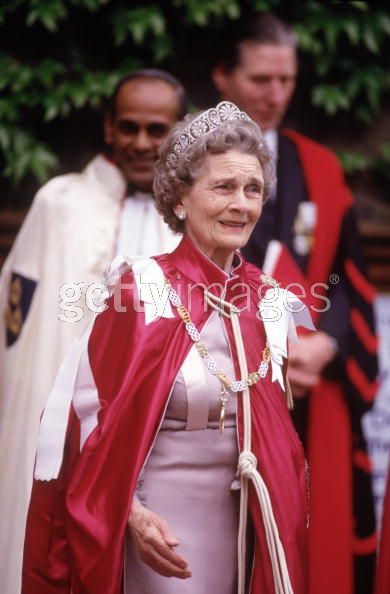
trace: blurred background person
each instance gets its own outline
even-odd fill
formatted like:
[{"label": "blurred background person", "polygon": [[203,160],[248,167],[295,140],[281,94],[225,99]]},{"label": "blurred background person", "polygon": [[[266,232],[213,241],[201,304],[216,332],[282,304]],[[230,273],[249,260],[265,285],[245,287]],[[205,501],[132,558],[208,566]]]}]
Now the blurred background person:
[{"label": "blurred background person", "polygon": [[[256,121],[264,132],[273,154],[277,176],[276,190],[264,208],[263,214],[243,252],[246,258],[286,283],[299,283],[305,292],[309,304],[323,312],[315,315],[319,333],[302,336],[298,344],[290,346],[289,376],[296,404],[294,421],[307,450],[311,472],[311,529],[310,534],[311,594],[369,594],[372,590],[376,546],[375,523],[369,462],[361,426],[361,417],[371,406],[377,390],[377,357],[372,303],[375,293],[366,278],[358,237],[352,196],[345,183],[341,169],[334,155],[322,146],[293,130],[281,130],[280,126],[295,90],[298,67],[297,56],[297,37],[291,26],[269,14],[259,14],[233,24],[224,34],[219,59],[212,73],[214,83],[223,99],[233,101]],[[330,299],[330,308],[324,312],[324,295]],[[325,293],[314,283],[325,283],[329,289]]]},{"label": "blurred background person", "polygon": [[[3,478],[0,487],[0,571],[3,594],[14,594],[19,591],[25,521],[31,486],[39,419],[53,382],[59,364],[72,341],[86,325],[92,314],[85,303],[85,291],[90,284],[101,280],[104,269],[115,254],[122,253],[132,256],[149,255],[172,250],[180,240],[169,229],[155,209],[152,191],[155,164],[159,147],[173,125],[187,110],[187,98],[184,88],[178,80],[165,71],[144,69],[133,73],[119,80],[110,100],[104,123],[105,154],[96,155],[82,172],[56,177],[43,186],[37,195],[2,269],[0,284],[1,335],[0,352],[0,451],[7,453],[0,459],[0,471]],[[66,295],[63,287],[66,282],[72,284]],[[76,317],[76,306],[81,307],[80,316]]]}]

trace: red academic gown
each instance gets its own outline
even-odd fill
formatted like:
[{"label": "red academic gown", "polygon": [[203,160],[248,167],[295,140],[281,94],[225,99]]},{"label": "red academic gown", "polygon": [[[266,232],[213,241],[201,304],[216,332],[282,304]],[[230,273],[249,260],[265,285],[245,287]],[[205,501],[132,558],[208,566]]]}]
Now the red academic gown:
[{"label": "red academic gown", "polygon": [[[327,295],[316,282],[330,286],[329,277],[334,271],[335,261],[342,256],[342,268],[339,272],[345,284],[348,296],[350,337],[347,356],[343,364],[344,383],[323,379],[310,394],[307,441],[307,449],[310,471],[310,523],[309,540],[310,594],[351,594],[354,590],[354,561],[375,555],[376,540],[373,510],[368,503],[362,503],[360,497],[365,490],[370,491],[370,468],[359,419],[371,407],[377,388],[376,342],[372,306],[374,291],[367,281],[355,254],[360,253],[355,229],[348,231],[348,219],[354,200],[345,183],[341,168],[335,156],[326,148],[291,130],[286,130],[282,133],[295,145],[304,179],[308,199],[316,204],[317,216],[313,246],[308,256],[306,271],[301,273],[286,249],[284,261],[274,274],[285,286],[291,282],[299,282],[305,287],[306,303],[322,310],[325,303],[314,294]],[[320,328],[321,314],[312,309],[313,320]]]},{"label": "red academic gown", "polygon": [[[121,594],[122,583],[124,538],[133,495],[139,474],[159,426],[171,388],[192,344],[177,313],[174,318],[162,318],[146,326],[143,313],[135,313],[133,305],[137,295],[132,286],[133,278],[130,271],[121,279],[130,285],[121,292],[121,303],[126,306],[126,313],[115,312],[111,297],[108,309],[97,317],[89,343],[89,358],[101,405],[98,425],[89,437],[80,454],[77,453],[78,421],[70,422],[66,454],[59,479],[46,482],[34,481],[26,533],[22,594],[69,594],[71,588],[72,594]],[[306,594],[307,501],[305,463],[302,447],[291,422],[284,395],[278,384],[271,382],[270,374],[251,388],[252,426],[252,449],[258,460],[258,466],[268,488],[280,536],[285,552],[294,594]],[[249,370],[257,370],[265,342],[263,324],[256,317],[260,282],[258,269],[241,259],[230,279],[185,237],[174,253],[156,258],[165,275],[169,278],[184,304],[188,303],[188,286],[201,283],[217,295],[226,287],[225,299],[246,310],[239,315]],[[261,515],[254,491],[250,488],[249,509],[255,532],[255,551],[250,594],[274,594],[274,586]],[[197,328],[201,329],[212,312],[204,306],[203,289],[199,286],[191,291],[191,317]],[[225,322],[238,378],[237,356],[230,322]],[[238,424],[239,446],[242,447],[242,405],[238,397]]]}]

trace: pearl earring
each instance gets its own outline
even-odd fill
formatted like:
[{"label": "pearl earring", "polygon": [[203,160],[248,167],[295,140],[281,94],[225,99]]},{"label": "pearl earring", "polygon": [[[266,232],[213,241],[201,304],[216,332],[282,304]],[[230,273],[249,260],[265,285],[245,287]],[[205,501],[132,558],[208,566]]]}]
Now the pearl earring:
[{"label": "pearl earring", "polygon": [[177,213],[177,218],[182,221],[186,218],[186,213],[184,209],[180,209]]}]

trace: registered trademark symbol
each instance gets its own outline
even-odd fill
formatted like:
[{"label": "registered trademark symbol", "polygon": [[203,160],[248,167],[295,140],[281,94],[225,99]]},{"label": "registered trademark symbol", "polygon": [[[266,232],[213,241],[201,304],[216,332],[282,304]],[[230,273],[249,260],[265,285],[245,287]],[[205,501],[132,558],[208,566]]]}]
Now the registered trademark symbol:
[{"label": "registered trademark symbol", "polygon": [[331,274],[329,277],[329,282],[333,285],[337,284],[339,281],[340,280],[339,275],[335,274]]}]

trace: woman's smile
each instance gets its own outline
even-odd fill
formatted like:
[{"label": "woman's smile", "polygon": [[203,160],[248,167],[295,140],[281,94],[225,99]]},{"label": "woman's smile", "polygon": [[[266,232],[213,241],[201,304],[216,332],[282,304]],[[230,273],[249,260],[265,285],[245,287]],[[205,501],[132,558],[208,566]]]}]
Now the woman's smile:
[{"label": "woman's smile", "polygon": [[245,228],[246,224],[246,222],[239,222],[231,221],[221,220],[218,222],[229,230],[237,230],[239,231]]}]

